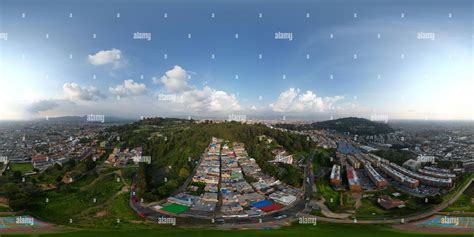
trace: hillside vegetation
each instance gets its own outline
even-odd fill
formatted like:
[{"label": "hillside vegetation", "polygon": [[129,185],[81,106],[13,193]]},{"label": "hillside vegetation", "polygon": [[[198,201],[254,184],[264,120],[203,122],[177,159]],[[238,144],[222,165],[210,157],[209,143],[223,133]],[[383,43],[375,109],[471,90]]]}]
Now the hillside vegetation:
[{"label": "hillside vegetation", "polygon": [[279,124],[276,126],[283,128],[295,130],[302,130],[325,129],[334,130],[341,133],[348,133],[358,135],[370,135],[385,134],[394,132],[394,129],[389,126],[388,124],[379,122],[375,122],[364,118],[349,117],[347,118],[342,118],[338,119],[319,122],[308,124],[299,125],[291,124]]},{"label": "hillside vegetation", "polygon": [[265,135],[274,139],[277,144],[287,149],[290,153],[302,155],[307,154],[314,144],[307,140],[304,136],[283,132],[260,124],[254,125],[243,124],[235,122],[213,123],[209,122],[197,123],[191,120],[152,118],[128,125],[109,128],[111,132],[117,132],[121,137],[123,147],[143,147],[144,155],[152,156],[152,163],[148,165],[142,163],[139,168],[139,186],[142,194],[146,199],[154,200],[168,196],[174,190],[191,174],[194,167],[213,137],[222,138],[229,142],[244,142],[249,155],[255,159],[265,173],[274,176],[284,182],[296,186],[300,186],[302,182],[302,172],[297,166],[281,164],[272,164],[267,161],[274,159],[271,153],[271,147],[259,140],[258,136]]}]

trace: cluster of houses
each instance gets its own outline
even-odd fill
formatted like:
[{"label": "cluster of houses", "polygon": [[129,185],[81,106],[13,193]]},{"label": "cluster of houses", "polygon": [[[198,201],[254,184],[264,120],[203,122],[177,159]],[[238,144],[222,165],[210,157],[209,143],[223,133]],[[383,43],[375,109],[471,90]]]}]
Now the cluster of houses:
[{"label": "cluster of houses", "polygon": [[[265,199],[265,196],[255,191],[253,187],[244,179],[243,171],[238,162],[238,160],[234,150],[229,148],[227,145],[224,145],[221,153],[221,166],[222,170],[220,191],[222,198],[221,214],[226,217],[239,216],[245,216],[260,215],[261,211],[254,207],[250,207],[250,204]],[[234,143],[239,151],[239,155],[246,150],[242,150],[243,144]]]},{"label": "cluster of houses", "polygon": [[284,184],[274,178],[263,173],[254,159],[249,157],[243,143],[238,143],[234,142],[231,147],[221,139],[213,138],[211,143],[207,147],[192,179],[193,183],[201,183],[205,184],[203,193],[198,196],[192,195],[188,193],[182,193],[168,198],[161,210],[166,209],[171,205],[180,205],[187,211],[185,215],[205,216],[205,213],[215,213],[225,218],[236,217],[241,217],[258,216],[292,205],[298,198],[302,194],[300,190]]},{"label": "cluster of houses", "polygon": [[106,164],[110,164],[116,166],[126,166],[129,164],[136,164],[140,162],[145,162],[149,163],[151,161],[150,157],[144,156],[142,154],[143,152],[141,147],[139,147],[132,149],[127,148],[122,150],[120,148],[116,147],[117,148],[114,148],[112,152],[108,157],[105,162]]},{"label": "cluster of houses", "polygon": [[292,164],[293,162],[293,155],[288,153],[283,147],[279,147],[271,151],[274,156],[274,160],[273,160],[269,162],[275,163],[279,163]]},{"label": "cluster of houses", "polygon": [[[234,155],[245,177],[250,183],[250,185],[245,181],[247,188],[244,192],[238,189],[233,194],[237,199],[244,210],[244,212],[250,216],[255,215],[259,215],[265,212],[271,212],[292,205],[298,198],[301,194],[301,190],[284,184],[280,181],[262,172],[255,159],[249,157],[245,149],[244,144],[234,142],[233,145]],[[228,213],[231,215],[240,215],[237,213]]]}]

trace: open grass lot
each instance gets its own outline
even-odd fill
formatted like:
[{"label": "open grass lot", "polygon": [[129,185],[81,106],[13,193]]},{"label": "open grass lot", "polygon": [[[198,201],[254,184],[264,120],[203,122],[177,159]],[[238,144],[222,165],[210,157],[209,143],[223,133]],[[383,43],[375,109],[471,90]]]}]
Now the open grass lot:
[{"label": "open grass lot", "polygon": [[[42,220],[54,223],[63,224],[68,223],[71,217],[75,223],[89,222],[94,214],[90,213],[95,210],[99,211],[115,201],[116,195],[121,189],[124,183],[120,182],[116,182],[116,175],[113,173],[98,178],[80,188],[72,186],[67,190],[59,192],[55,191],[48,192],[49,203],[46,204],[32,214]],[[96,203],[92,202],[94,198],[96,198]]]},{"label": "open grass lot", "polygon": [[[377,200],[380,195],[376,195],[369,197],[363,198],[361,207],[357,210],[355,216],[359,219],[376,219],[387,218],[402,217],[421,210],[424,208],[428,208],[432,206],[432,205],[421,203],[417,198],[413,197],[403,194],[399,199],[406,201],[406,206],[402,208],[394,208],[387,210],[381,207],[377,202]],[[380,193],[387,193],[388,190]]]},{"label": "open grass lot", "polygon": [[[167,236],[176,237],[186,236],[203,237],[216,237],[221,236],[230,237],[251,236],[274,237],[285,237],[289,236],[308,237],[320,236],[343,237],[351,236],[352,237],[368,237],[372,236],[395,237],[425,237],[434,236],[438,237],[445,236],[473,236],[468,234],[460,235],[448,235],[420,233],[410,233],[397,231],[387,226],[373,225],[358,225],[342,224],[318,223],[318,226],[306,225],[296,225],[282,229],[270,230],[238,230],[226,231],[206,229],[192,229],[170,228],[148,229],[133,230],[129,229],[117,230],[93,231],[81,231],[64,233],[46,234],[35,234],[35,236],[48,237],[93,237],[97,236],[106,237],[113,237],[118,236],[133,237],[137,236],[144,237]],[[1,235],[5,237],[10,235]],[[30,236],[28,235],[20,235],[22,236]]]},{"label": "open grass lot", "polygon": [[473,179],[474,179],[474,173],[468,173],[470,174],[465,174],[465,176],[460,180],[456,181],[455,186],[449,193],[443,196],[443,200],[449,200],[456,192],[462,188],[469,182]]},{"label": "open grass lot", "polygon": [[11,172],[16,171],[21,171],[23,174],[23,172],[32,171],[33,169],[33,165],[30,163],[24,163],[18,164],[20,163],[9,164]]},{"label": "open grass lot", "polygon": [[[322,196],[326,201],[325,203],[327,207],[333,211],[336,211],[340,209],[339,200],[340,196],[339,192],[333,190],[329,183],[329,181],[324,178],[318,178],[316,181],[317,191],[318,189],[318,194]],[[332,203],[331,201],[332,198]]]},{"label": "open grass lot", "polygon": [[461,211],[468,212],[474,212],[474,206],[471,202],[471,198],[473,198],[474,196],[474,183],[471,183],[471,184],[464,192],[459,198],[459,199],[450,206],[442,211],[450,212],[454,211],[457,212]]}]

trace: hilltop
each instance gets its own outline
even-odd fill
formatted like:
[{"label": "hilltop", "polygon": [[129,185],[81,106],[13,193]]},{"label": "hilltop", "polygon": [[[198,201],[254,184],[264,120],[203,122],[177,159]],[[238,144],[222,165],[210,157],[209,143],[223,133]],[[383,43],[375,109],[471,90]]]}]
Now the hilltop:
[{"label": "hilltop", "polygon": [[275,126],[288,129],[297,130],[304,130],[323,129],[334,130],[338,132],[345,133],[360,135],[368,135],[385,134],[394,132],[394,129],[387,124],[386,123],[376,122],[367,119],[354,117],[346,117],[348,118],[343,118],[331,120],[299,125],[287,124],[279,124]]}]

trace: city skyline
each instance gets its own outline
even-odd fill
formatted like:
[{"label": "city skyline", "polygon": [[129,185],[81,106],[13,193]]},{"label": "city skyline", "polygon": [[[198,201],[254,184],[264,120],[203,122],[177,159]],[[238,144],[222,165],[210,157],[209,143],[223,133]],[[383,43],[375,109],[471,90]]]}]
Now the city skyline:
[{"label": "city skyline", "polygon": [[223,4],[214,1],[198,4],[185,1],[156,3],[141,0],[132,5],[120,0],[112,6],[104,2],[75,2],[50,5],[27,1],[1,0],[0,46],[1,52],[0,120],[20,120],[61,116],[79,116],[94,114],[130,118],[158,116],[171,117],[227,117],[232,114],[258,118],[287,117],[318,120],[349,116],[368,117],[385,117],[389,119],[474,120],[474,82],[472,71],[472,3],[468,1],[433,1],[429,3],[404,1],[390,4],[368,1],[349,3],[340,1],[311,3],[306,1],[294,3],[277,2],[270,5],[266,2],[237,4]]}]

